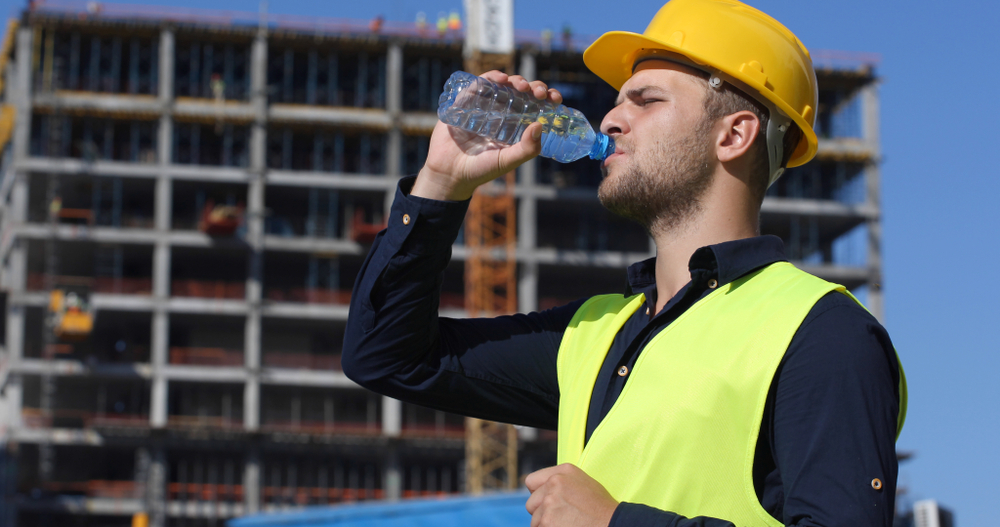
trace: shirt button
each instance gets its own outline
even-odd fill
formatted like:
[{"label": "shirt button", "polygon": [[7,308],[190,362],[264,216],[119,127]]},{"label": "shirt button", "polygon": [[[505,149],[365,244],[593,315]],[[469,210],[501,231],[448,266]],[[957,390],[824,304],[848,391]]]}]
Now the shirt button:
[{"label": "shirt button", "polygon": [[404,214],[402,218],[402,221],[404,225],[409,225],[411,220],[410,216],[408,214]]},{"label": "shirt button", "polygon": [[650,313],[650,309],[651,308],[647,307],[645,313],[647,315],[651,314]]},{"label": "shirt button", "polygon": [[628,373],[629,371],[627,366],[623,365],[618,369],[618,372],[617,372],[620,377],[625,377]]},{"label": "shirt button", "polygon": [[718,285],[718,281],[713,278],[708,280],[707,285],[710,289],[715,289]]}]

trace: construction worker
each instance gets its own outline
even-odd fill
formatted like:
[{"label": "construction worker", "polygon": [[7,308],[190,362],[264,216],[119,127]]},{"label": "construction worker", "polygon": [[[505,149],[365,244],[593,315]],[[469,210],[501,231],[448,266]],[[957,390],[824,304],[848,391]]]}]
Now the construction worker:
[{"label": "construction worker", "polygon": [[[482,418],[558,430],[558,463],[526,476],[533,526],[891,526],[897,470],[894,444],[905,414],[905,381],[887,332],[844,288],[802,272],[787,262],[780,238],[759,235],[759,210],[767,187],[788,167],[807,163],[816,153],[817,84],[808,51],[789,30],[764,13],[734,0],[672,0],[659,11],[642,35],[617,31],[603,35],[583,55],[588,68],[620,91],[617,104],[604,118],[600,130],[616,139],[617,151],[605,161],[598,195],[605,208],[642,224],[656,243],[656,257],[629,267],[626,293],[595,296],[542,312],[486,319],[455,320],[437,317],[439,288],[469,200],[476,188],[539,154],[540,124],[529,125],[519,143],[504,148],[439,123],[432,136],[427,161],[417,176],[400,181],[387,228],[376,240],[355,284],[342,361],[345,373],[364,387],[414,403]],[[543,83],[493,71],[482,76],[557,103],[562,97]]]}]

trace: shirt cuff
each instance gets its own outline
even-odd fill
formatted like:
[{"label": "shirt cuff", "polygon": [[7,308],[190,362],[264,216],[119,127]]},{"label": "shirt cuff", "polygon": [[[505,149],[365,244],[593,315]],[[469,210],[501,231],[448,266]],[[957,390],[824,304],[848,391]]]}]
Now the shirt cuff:
[{"label": "shirt cuff", "polygon": [[733,527],[732,523],[721,520],[702,518],[692,520],[686,520],[677,514],[641,504],[622,502],[616,507],[608,527],[678,527],[682,526],[717,527]]},{"label": "shirt cuff", "polygon": [[[416,176],[406,176],[399,181],[388,221],[386,236],[388,242],[409,254],[421,255],[438,253],[450,249],[455,242],[462,227],[469,204],[469,200],[459,202],[453,201],[440,201],[409,195],[415,180]],[[417,235],[410,234],[417,231]]]},{"label": "shirt cuff", "polygon": [[621,502],[616,508],[610,521],[609,527],[650,527],[668,525],[663,520],[662,516],[665,512],[644,505],[624,502]]}]

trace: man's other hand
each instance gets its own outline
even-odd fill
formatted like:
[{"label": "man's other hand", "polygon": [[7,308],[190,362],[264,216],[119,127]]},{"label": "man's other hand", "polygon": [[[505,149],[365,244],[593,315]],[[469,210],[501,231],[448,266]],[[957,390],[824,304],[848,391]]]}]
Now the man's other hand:
[{"label": "man's other hand", "polygon": [[526,502],[526,509],[532,516],[531,527],[607,527],[618,503],[601,484],[574,465],[567,463],[539,470],[528,475],[524,483],[532,494]]}]

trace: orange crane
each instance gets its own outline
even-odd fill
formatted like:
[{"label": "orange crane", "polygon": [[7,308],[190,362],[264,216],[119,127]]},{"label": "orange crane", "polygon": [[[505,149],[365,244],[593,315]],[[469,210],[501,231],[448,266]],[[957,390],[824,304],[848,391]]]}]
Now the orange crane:
[{"label": "orange crane", "polygon": [[[470,316],[493,316],[513,313],[517,310],[516,236],[516,212],[514,196],[515,174],[511,172],[477,190],[471,201],[465,223],[465,245],[468,250],[465,268],[465,288],[466,308]],[[487,490],[516,488],[518,484],[517,465],[517,433],[512,425],[466,418],[466,474],[467,490],[475,495]],[[494,69],[509,72],[513,69],[513,56],[509,54],[490,54],[471,49],[464,63],[466,71],[478,74]]]}]

